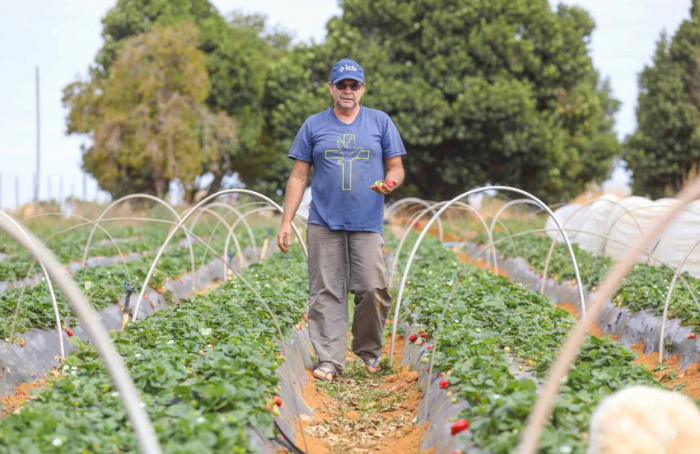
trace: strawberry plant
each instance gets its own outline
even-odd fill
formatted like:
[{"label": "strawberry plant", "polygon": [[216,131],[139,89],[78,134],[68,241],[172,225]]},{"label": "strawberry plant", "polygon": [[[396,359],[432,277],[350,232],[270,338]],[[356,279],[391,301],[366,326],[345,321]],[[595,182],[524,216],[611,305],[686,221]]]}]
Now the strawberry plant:
[{"label": "strawberry plant", "polygon": [[[675,271],[665,266],[652,266],[645,264],[637,264],[623,282],[613,298],[614,304],[636,312],[647,309],[658,315],[662,315],[666,296]],[[542,274],[551,242],[550,238],[533,234],[514,238],[500,243],[497,247],[500,254],[507,257],[521,257],[527,260],[531,271]],[[572,245],[579,267],[583,283],[587,288],[592,289],[597,286],[611,269],[614,262],[609,257],[598,257],[583,250],[577,244]],[[700,314],[687,288],[679,281],[676,285],[669,307],[668,317],[679,319],[682,325],[700,328]],[[571,281],[575,275],[568,251],[563,243],[556,244],[549,267],[550,278],[560,282]],[[687,273],[683,273],[684,278],[700,302],[700,281]],[[485,241],[485,236],[481,235],[476,238],[481,241]],[[505,236],[498,233],[496,238]]]},{"label": "strawberry plant", "polygon": [[[434,334],[436,375],[450,370],[449,387],[455,399],[470,402],[459,416],[469,421],[470,436],[478,448],[475,452],[502,454],[513,452],[537,396],[537,391],[575,319],[565,311],[556,308],[543,296],[510,283],[507,279],[476,268],[465,268],[452,253],[444,248],[435,239],[425,238],[412,270],[406,293],[410,323]],[[582,453],[586,452],[586,441],[582,434],[586,432],[591,413],[601,399],[615,390],[634,384],[661,386],[645,368],[631,363],[637,356],[625,346],[608,340],[590,337],[585,343],[576,363],[563,384],[553,415],[542,438],[539,452],[553,454],[566,447],[567,452]],[[438,325],[454,284],[454,294],[442,323]],[[519,364],[518,372],[514,372],[513,364]]]},{"label": "strawberry plant", "polygon": [[[33,328],[49,328],[55,325],[54,311],[47,286],[43,283],[23,289],[17,288],[0,293],[0,339],[8,338],[16,306],[22,294],[22,307],[19,312],[14,333],[21,333]],[[109,265],[99,267],[79,268],[73,276],[88,298],[93,308],[99,310],[118,302],[123,293],[123,283],[129,279],[120,260]],[[189,273],[191,269],[190,257],[188,247],[170,246],[162,257],[149,283],[150,288],[159,289],[164,287],[166,279]],[[126,263],[134,287],[140,289],[154,257],[153,252],[145,251],[140,258]],[[57,302],[62,319],[71,326],[75,323],[69,304],[56,288]],[[206,249],[202,244],[194,244],[196,266],[200,265]],[[226,236],[222,234],[214,239],[211,246],[218,251],[222,251]],[[246,236],[241,238],[242,247],[249,242]],[[207,257],[214,259],[210,252]]]},{"label": "strawberry plant", "polygon": [[[270,437],[273,418],[266,404],[276,396],[279,379],[275,372],[282,362],[275,330],[270,317],[249,290],[235,279],[213,291],[182,303],[171,310],[159,312],[140,322],[128,325],[123,333],[112,332],[113,339],[141,393],[143,403],[153,422],[164,452],[223,452],[243,454],[248,452],[247,428],[254,425]],[[54,452],[58,446],[65,452],[138,452],[136,441],[122,405],[101,360],[92,346],[73,338],[79,347],[65,362],[64,375],[56,378],[19,412],[0,421],[0,453]],[[266,263],[251,266],[244,273],[275,312],[287,336],[292,334],[306,307],[308,288],[306,265],[300,252],[287,255],[275,254]]]}]

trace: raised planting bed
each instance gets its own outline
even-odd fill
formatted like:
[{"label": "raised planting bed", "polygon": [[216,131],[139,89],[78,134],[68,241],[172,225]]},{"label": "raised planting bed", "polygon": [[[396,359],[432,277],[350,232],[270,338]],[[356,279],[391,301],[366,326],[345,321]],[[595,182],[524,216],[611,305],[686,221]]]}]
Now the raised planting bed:
[{"label": "raised planting bed", "polygon": [[[53,306],[46,285],[40,285],[24,289],[16,289],[0,294],[0,312],[2,316],[0,348],[0,395],[10,395],[19,384],[39,379],[59,364],[60,348],[57,338]],[[189,271],[191,267],[188,249],[176,248],[164,256],[150,282],[150,288],[144,295],[145,299],[139,310],[139,319],[172,306],[182,299],[192,296],[192,276]],[[125,301],[124,283],[127,279],[122,263],[103,267],[78,269],[73,276],[85,292],[94,308],[98,310],[102,323],[109,329],[120,329],[122,316],[122,307]],[[72,314],[68,302],[57,291],[57,301],[62,322],[62,335],[66,354],[74,349],[69,340],[73,336],[90,341],[87,335]],[[224,277],[223,265],[219,259],[213,259],[196,270],[197,289],[201,289]],[[141,285],[153,258],[144,256],[142,259],[127,263],[136,292],[131,298],[132,308],[135,303]],[[15,334],[10,342],[9,334],[16,306],[23,291],[22,303],[15,327]],[[203,246],[197,244],[195,258],[201,260],[203,256]],[[249,261],[257,261],[252,249],[247,247]],[[238,262],[233,262],[232,267],[239,268]]]},{"label": "raised planting bed", "polygon": [[[408,342],[404,355],[405,361],[420,370],[424,393],[420,419],[431,423],[422,448],[435,447],[438,454],[455,452],[503,454],[514,452],[527,418],[536,400],[538,389],[575,319],[568,313],[553,306],[548,298],[485,271],[459,263],[455,255],[433,239],[425,238],[410,273],[405,295],[407,334],[427,333],[423,345]],[[562,386],[553,415],[541,440],[539,453],[585,453],[589,418],[600,400],[614,391],[633,384],[661,386],[644,367],[631,363],[637,355],[623,345],[610,340],[591,337],[586,340],[578,359]],[[468,420],[468,429],[452,435],[451,426],[460,419]],[[457,287],[438,332],[438,323],[453,286]],[[427,374],[429,351],[435,352],[433,376]],[[430,406],[426,405],[425,398],[429,393]]]},{"label": "raised planting bed", "polygon": [[[32,287],[14,288],[0,293],[0,339],[6,339],[9,335],[12,321],[17,303],[22,297],[22,307],[15,328],[15,333],[21,333],[33,328],[55,327],[55,316],[48,288],[43,282],[43,278],[38,278],[39,284]],[[71,269],[75,280],[83,289],[94,308],[99,310],[119,302],[125,295],[124,283],[129,281],[124,265],[118,257],[112,257],[107,260],[107,265],[82,268],[77,264]],[[166,283],[170,280],[182,281],[191,269],[190,254],[185,242],[171,246],[161,258],[149,283],[151,289],[166,292]],[[139,291],[156,254],[151,251],[144,251],[136,258],[126,262],[132,286]],[[209,263],[216,257],[202,245],[195,243],[193,247],[196,267],[201,267],[203,258]],[[68,304],[57,290],[57,301],[62,319],[66,316],[66,326],[71,327],[73,322]],[[217,251],[223,250],[225,238],[216,237],[210,245]],[[248,247],[247,254],[252,254],[247,238],[240,241],[241,247]],[[172,302],[178,296],[167,292],[164,296]],[[219,263],[219,273],[223,273],[221,262],[217,259]],[[198,281],[198,287],[207,283]]]},{"label": "raised planting bed", "polygon": [[[619,336],[619,340],[629,345],[643,341],[646,353],[658,351],[664,304],[674,271],[664,266],[652,266],[645,264],[637,264],[623,281],[620,287],[611,300],[607,301],[597,322],[604,333]],[[694,334],[700,330],[700,311],[683,283],[679,279],[669,305],[668,318],[664,334],[664,343],[667,353],[679,355],[682,369],[700,361],[700,344]],[[548,238],[531,235],[529,239],[515,238],[516,246],[500,247],[509,241],[499,244],[499,264],[513,282],[520,283],[539,292],[543,278],[544,264],[551,242]],[[556,244],[545,285],[545,294],[555,302],[575,303],[580,313],[581,309],[570,258],[563,244]],[[612,260],[595,256],[574,245],[575,254],[580,267],[582,280],[586,289],[586,301],[591,301],[597,285],[612,268]],[[700,280],[684,272],[684,280],[700,300]],[[468,243],[466,247],[469,253],[475,256],[484,246]],[[511,257],[518,252],[521,256]]]},{"label": "raised planting bed", "polygon": [[[113,339],[142,395],[143,404],[153,422],[164,453],[206,453],[211,452],[242,453],[253,452],[253,446],[261,447],[263,453],[277,453],[267,440],[273,433],[274,395],[281,395],[282,415],[290,416],[295,405],[294,396],[300,394],[305,376],[302,369],[309,356],[309,345],[305,330],[299,323],[308,298],[306,265],[300,253],[276,254],[263,264],[252,265],[244,271],[245,275],[277,315],[285,334],[287,358],[282,357],[276,330],[268,313],[250,291],[238,280],[229,281],[211,292],[183,302],[171,310],[159,312],[137,323],[131,323],[123,333],[112,333]],[[50,380],[49,384],[18,412],[0,420],[0,453],[71,452],[138,452],[137,443],[121,403],[101,360],[93,347],[81,341],[75,341],[78,349],[67,358],[61,375]],[[304,411],[303,402],[296,402]]]},{"label": "raised planting bed", "polygon": [[[114,244],[102,232],[98,231],[90,249],[90,257],[94,258],[117,257],[119,252],[126,255],[156,250],[162,243],[167,233],[167,229],[162,226],[130,227],[115,229],[106,224],[104,227],[108,230],[119,247],[118,251]],[[27,274],[31,271],[36,274],[38,268],[30,269],[33,261],[28,254],[7,240],[2,240],[7,242],[3,247],[12,253],[0,261],[0,289],[6,287],[7,283],[33,277]],[[61,262],[70,265],[75,262],[82,259],[89,233],[90,226],[86,226],[79,230],[66,233],[51,240],[47,245]]]}]

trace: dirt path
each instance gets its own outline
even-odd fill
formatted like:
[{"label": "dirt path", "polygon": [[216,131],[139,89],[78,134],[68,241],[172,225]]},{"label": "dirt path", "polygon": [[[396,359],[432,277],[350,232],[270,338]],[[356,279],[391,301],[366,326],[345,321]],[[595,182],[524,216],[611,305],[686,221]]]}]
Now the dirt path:
[{"label": "dirt path", "polygon": [[[414,424],[421,395],[417,385],[418,373],[400,365],[403,340],[397,339],[394,368],[390,368],[386,359],[382,363],[382,367],[377,374],[368,374],[362,362],[354,356],[348,355],[345,374],[332,383],[318,381],[307,371],[310,379],[305,388],[304,400],[314,411],[314,418],[304,418],[304,428],[310,454],[402,454],[417,453],[421,427]],[[388,341],[384,349],[384,358],[388,358]]]},{"label": "dirt path", "polygon": [[[5,417],[21,408],[31,397],[32,390],[44,388],[52,376],[59,376],[60,372],[56,367],[52,370],[47,372],[45,377],[35,381],[22,383],[16,387],[13,394],[8,396],[0,396],[0,419]],[[223,283],[223,281],[219,281],[208,285],[204,288],[197,290],[197,295],[202,295],[211,291]],[[0,373],[0,380],[2,380],[2,373]]]},{"label": "dirt path", "polygon": [[[666,386],[674,390],[678,391],[695,399],[700,399],[700,364],[693,364],[685,370],[680,369],[680,360],[677,354],[670,357],[666,357],[663,364],[659,365],[658,360],[658,352],[644,353],[644,342],[639,342],[630,346],[638,355],[638,359],[633,362],[644,366],[653,373],[657,380]],[[603,333],[596,323],[591,329],[591,334],[600,338],[606,337],[616,341],[619,338],[615,335],[608,335]],[[576,305],[571,303],[566,304],[559,304],[556,306],[565,310],[578,318],[580,316],[576,311]]]},{"label": "dirt path", "polygon": [[43,378],[34,382],[23,383],[16,387],[14,393],[8,396],[0,396],[0,405],[1,409],[0,418],[1,419],[14,412],[20,408],[30,399],[32,390],[42,388],[47,382],[47,378]]}]

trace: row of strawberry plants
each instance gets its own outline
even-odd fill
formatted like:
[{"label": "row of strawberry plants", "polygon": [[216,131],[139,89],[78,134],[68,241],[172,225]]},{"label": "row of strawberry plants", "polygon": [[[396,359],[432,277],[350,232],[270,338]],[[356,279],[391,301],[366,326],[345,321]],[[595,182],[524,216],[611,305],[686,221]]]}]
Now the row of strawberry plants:
[{"label": "row of strawberry plants", "polygon": [[[137,227],[130,226],[114,228],[106,227],[112,237],[118,241],[119,250],[109,238],[100,231],[96,231],[89,253],[90,257],[105,257],[116,256],[119,252],[126,254],[135,252],[140,253],[156,250],[161,245],[168,233],[168,228],[161,225],[149,225]],[[12,281],[26,278],[30,272],[37,274],[37,269],[32,267],[34,260],[21,248],[17,244],[6,239],[2,241],[4,246],[1,252],[11,255],[0,261],[0,281]],[[61,262],[66,264],[82,259],[91,226],[86,226],[81,229],[64,234],[51,240],[47,245]],[[196,228],[196,234],[206,237],[209,230],[203,225]],[[217,237],[226,233],[220,228]],[[176,238],[183,238],[184,234],[178,234]]]},{"label": "row of strawberry plants", "polygon": [[[537,396],[537,390],[575,319],[566,312],[551,305],[548,299],[483,270],[468,268],[457,262],[455,256],[432,239],[424,239],[419,257],[412,267],[406,294],[410,322],[416,330],[432,334],[440,332],[437,339],[429,339],[428,345],[437,345],[435,360],[436,371],[444,375],[445,383],[440,387],[453,394],[453,401],[466,400],[469,404],[459,416],[469,421],[469,434],[476,447],[472,452],[497,454],[513,452]],[[575,365],[562,385],[553,415],[542,438],[539,453],[584,453],[586,449],[586,429],[592,410],[603,397],[620,388],[634,384],[659,386],[649,371],[632,363],[636,355],[626,347],[608,340],[591,337],[585,343]],[[438,324],[453,284],[457,287],[438,332]],[[514,358],[519,369],[535,374],[534,380],[521,375],[511,367]]]},{"label": "row of strawberry plants", "polygon": [[[129,325],[123,333],[111,334],[133,377],[165,453],[250,453],[246,432],[248,426],[256,427],[271,436],[271,400],[278,390],[279,380],[274,371],[282,362],[275,329],[270,316],[247,288],[238,280],[232,280],[208,294],[195,297],[170,310],[157,313],[145,320]],[[123,407],[100,359],[92,346],[76,340],[80,348],[66,359],[63,375],[55,378],[19,412],[0,421],[0,453],[71,452],[98,452],[111,453],[138,452],[137,444]],[[263,264],[252,265],[243,273],[275,312],[287,338],[304,313],[308,296],[306,266],[302,255],[297,251],[288,255],[276,254]]]},{"label": "row of strawberry plants", "polygon": [[[544,273],[545,264],[552,241],[550,237],[534,234],[529,234],[508,239],[506,233],[496,233],[493,241],[500,241],[496,247],[498,253],[505,257],[520,257],[525,259],[533,270],[540,274]],[[572,244],[572,248],[576,257],[582,282],[588,288],[592,288],[598,285],[612,266],[613,262],[610,258],[592,255],[576,244]],[[548,277],[561,282],[575,279],[575,273],[569,252],[564,243],[557,242],[552,253],[547,271]],[[479,234],[474,241],[483,246],[488,243],[484,234]]]},{"label": "row of strawberry plants", "polygon": [[[666,297],[675,271],[663,265],[653,266],[646,264],[637,264],[623,282],[613,298],[613,304],[626,308],[634,313],[643,310],[650,310],[657,315],[662,315]],[[526,260],[533,271],[542,274],[551,242],[550,238],[532,234],[514,238],[500,243],[497,247],[498,252],[504,257],[521,257]],[[573,248],[579,267],[583,284],[589,289],[594,289],[611,269],[614,263],[610,258],[593,255],[574,244]],[[677,282],[669,307],[669,318],[678,318],[682,325],[700,329],[700,314],[689,291],[682,283]],[[553,252],[548,271],[548,277],[559,282],[571,282],[575,276],[571,259],[567,249],[563,243],[557,243]],[[683,276],[685,281],[700,301],[700,281],[684,271]],[[497,234],[497,239],[504,236]]]},{"label": "row of strawberry plants", "polygon": [[[129,273],[128,277],[121,260],[105,266],[86,268],[79,268],[72,276],[84,291],[94,309],[99,310],[116,303],[124,296],[124,284],[131,276],[131,284],[138,291],[141,287],[154,258],[154,253],[145,251],[139,259],[126,262]],[[43,281],[39,284],[31,287],[11,289],[0,294],[0,338],[6,339],[9,335],[16,308],[21,298],[22,306],[18,314],[14,333],[21,333],[33,328],[53,327],[55,323],[54,311],[48,288]],[[157,290],[163,290],[166,279],[173,279],[192,270],[188,247],[171,246],[161,258],[149,283],[150,287]],[[67,327],[74,324],[69,304],[59,291],[55,291],[60,314]],[[201,244],[194,244],[195,266],[199,267],[206,255],[211,261],[216,257]],[[217,235],[209,245],[220,253],[224,246],[225,236]],[[250,242],[247,236],[239,239],[242,248]]]}]

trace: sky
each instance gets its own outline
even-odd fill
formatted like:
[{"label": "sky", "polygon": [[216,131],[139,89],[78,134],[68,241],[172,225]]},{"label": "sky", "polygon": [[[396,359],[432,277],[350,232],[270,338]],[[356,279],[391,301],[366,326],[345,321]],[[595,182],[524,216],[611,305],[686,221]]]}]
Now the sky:
[{"label": "sky", "polygon": [[[48,198],[49,182],[52,198],[58,196],[62,181],[62,194],[83,197],[83,175],[80,169],[81,145],[85,138],[64,135],[66,112],[61,103],[62,88],[79,77],[84,77],[102,43],[101,32],[101,19],[117,0],[27,0],[0,2],[0,53],[4,60],[0,76],[0,209],[13,209],[16,202],[15,183],[19,183],[20,204],[32,199],[33,175],[36,169],[36,66],[40,68],[41,141],[40,198]],[[590,12],[597,24],[590,47],[593,63],[603,77],[610,79],[614,95],[623,104],[616,118],[616,132],[621,139],[634,130],[637,92],[637,74],[651,62],[657,40],[664,29],[673,34],[681,22],[689,16],[690,0],[567,0],[562,3],[579,5]],[[267,15],[269,25],[276,25],[292,33],[297,42],[324,39],[326,21],[341,12],[336,0],[212,0],[224,15],[236,10],[248,13],[258,12]],[[87,193],[89,200],[96,197],[97,185],[92,179],[87,179]],[[621,184],[628,178],[624,171],[617,170],[612,179]],[[97,195],[105,201],[106,195]]]}]

